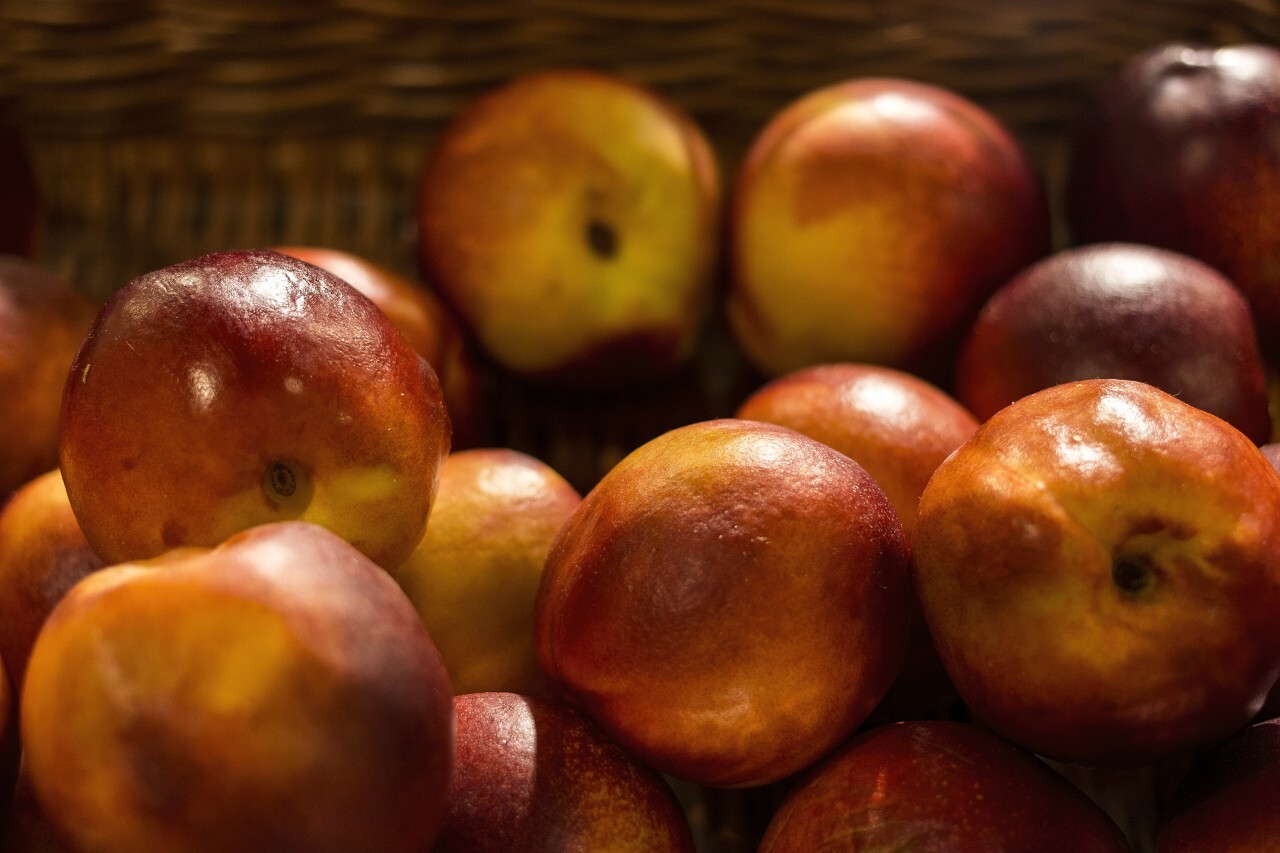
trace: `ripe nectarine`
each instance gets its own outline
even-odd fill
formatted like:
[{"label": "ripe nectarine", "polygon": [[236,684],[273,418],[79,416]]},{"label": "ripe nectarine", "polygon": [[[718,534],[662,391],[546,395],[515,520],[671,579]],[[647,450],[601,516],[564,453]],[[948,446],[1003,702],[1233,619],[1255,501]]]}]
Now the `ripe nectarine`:
[{"label": "ripe nectarine", "polygon": [[1280,479],[1256,446],[1233,426],[1146,383],[1127,380],[1091,380],[1055,386],[1022,398],[991,417],[935,473],[922,495],[914,540],[916,588],[937,649],[960,695],[978,718],[1021,745],[1059,761],[1117,765],[1147,763],[1201,746],[1242,727],[1258,712],[1280,669]]},{"label": "ripe nectarine", "polygon": [[450,427],[436,374],[371,300],[334,275],[281,253],[259,251],[214,253],[140,276],[117,291],[98,315],[66,379],[61,418],[60,463],[71,505],[91,546],[108,563],[153,557],[177,546],[212,546],[255,524],[292,519],[312,521],[335,531],[387,569],[402,563],[420,539],[450,442]]},{"label": "ripe nectarine", "polygon": [[731,787],[765,784],[800,770],[833,747],[864,721],[898,672],[906,639],[909,602],[908,547],[892,505],[870,476],[846,455],[792,430],[759,422],[725,419],[679,427],[639,447],[609,471],[564,525],[547,558],[534,621],[537,653],[550,677],[622,747],[664,773],[701,784]]}]

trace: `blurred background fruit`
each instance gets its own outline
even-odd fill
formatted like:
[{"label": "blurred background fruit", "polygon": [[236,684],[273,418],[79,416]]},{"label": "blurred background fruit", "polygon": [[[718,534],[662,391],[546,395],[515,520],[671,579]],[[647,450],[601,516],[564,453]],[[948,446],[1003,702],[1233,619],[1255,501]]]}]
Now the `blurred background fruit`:
[{"label": "blurred background fruit", "polygon": [[1252,311],[1240,291],[1215,269],[1184,255],[1144,245],[1110,243],[1065,250],[1022,271],[990,298],[969,330],[955,370],[956,395],[982,421],[1015,400],[1053,385],[1082,379],[1117,378],[1144,381],[1226,420],[1258,444],[1268,441],[1272,431],[1266,383],[1266,366],[1258,349]]},{"label": "blurred background fruit", "polygon": [[727,307],[730,326],[751,362],[769,376],[828,361],[864,361],[928,372],[948,363],[957,337],[986,297],[1015,272],[1050,251],[1049,210],[1040,177],[1016,138],[988,110],[949,90],[908,80],[872,78],[850,80],[806,93],[775,115],[757,136],[733,185],[728,231],[731,284]]},{"label": "blurred background fruit", "polygon": [[94,304],[74,287],[34,261],[10,255],[0,257],[0,401],[0,504],[7,500],[11,492],[29,480],[57,466],[59,413],[68,371],[95,314]]},{"label": "blurred background fruit", "polygon": [[1280,798],[1280,718],[1252,724],[1202,754],[1184,776],[1162,821],[1157,844],[1158,853],[1189,853],[1200,850],[1214,850],[1223,853],[1249,853],[1268,849],[1280,835],[1280,812],[1275,807]]},{"label": "blurred background fruit", "polygon": [[1280,235],[1280,52],[1271,44],[1238,44],[1219,47],[1201,42],[1157,44],[1127,59],[1101,86],[1076,132],[1066,197],[1071,231],[1079,241],[1130,241],[1164,247],[1196,257],[1220,270],[1245,293],[1252,305],[1263,349],[1273,358],[1280,356],[1280,281],[1278,274]]},{"label": "blurred background fruit", "polygon": [[418,207],[419,255],[425,278],[444,295],[482,347],[499,365],[524,377],[615,388],[670,373],[693,356],[710,302],[718,245],[720,193],[718,164],[708,141],[692,118],[654,91],[618,76],[582,69],[554,69],[519,77],[479,98],[451,121],[429,156],[421,184]]}]

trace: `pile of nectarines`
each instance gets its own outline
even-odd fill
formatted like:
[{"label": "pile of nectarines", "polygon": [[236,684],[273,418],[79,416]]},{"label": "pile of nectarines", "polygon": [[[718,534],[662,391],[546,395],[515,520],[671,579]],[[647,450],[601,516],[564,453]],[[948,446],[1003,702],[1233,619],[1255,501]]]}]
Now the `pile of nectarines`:
[{"label": "pile of nectarines", "polygon": [[[1050,206],[1035,166],[1012,133],[979,105],[940,87],[891,78],[851,80],[803,95],[762,128],[725,198],[713,146],[692,118],[654,92],[607,73],[543,70],[484,95],[444,130],[426,163],[416,204],[422,284],[366,258],[315,246],[223,249],[138,276],[96,307],[30,259],[0,257],[0,690],[0,790],[12,795],[3,849],[76,853],[691,850],[706,842],[691,789],[770,789],[776,795],[737,845],[765,850],[1119,851],[1153,844],[1171,850],[1274,850],[1280,838],[1280,463],[1268,385],[1280,338],[1280,53],[1256,46],[1210,51],[1175,44],[1135,57],[1100,94],[1082,127],[1069,182],[1071,231],[1089,244],[1053,251]],[[730,339],[760,381],[729,413],[680,426],[635,447],[582,494],[536,456],[507,447],[466,447],[490,411],[478,389],[484,370],[589,394],[671,375],[695,355],[710,308],[723,307]],[[1124,826],[1053,765],[1160,767],[1172,792],[1146,827]]]}]

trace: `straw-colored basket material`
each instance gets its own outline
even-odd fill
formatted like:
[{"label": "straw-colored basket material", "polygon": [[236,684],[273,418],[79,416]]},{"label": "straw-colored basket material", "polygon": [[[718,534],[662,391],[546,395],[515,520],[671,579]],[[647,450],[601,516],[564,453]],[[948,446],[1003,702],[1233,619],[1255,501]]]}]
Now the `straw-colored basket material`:
[{"label": "straw-colored basket material", "polygon": [[[286,244],[316,244],[345,249],[414,273],[412,199],[423,161],[441,127],[471,98],[521,72],[553,66],[587,66],[619,72],[668,96],[698,119],[716,148],[727,179],[768,116],[811,88],[857,76],[899,76],[940,84],[968,96],[1004,120],[1038,161],[1057,204],[1064,147],[1086,97],[1120,61],[1139,50],[1170,40],[1280,43],[1280,2],[1263,0],[614,0],[12,0],[0,5],[0,102],[30,143],[49,216],[40,260],[99,298],[136,275],[207,251]],[[529,387],[489,371],[489,416],[479,441],[524,449],[549,462],[583,490],[639,442],[689,420],[729,414],[754,380],[715,318],[694,366],[668,383],[609,397],[576,397]],[[1136,836],[1147,838],[1153,806],[1132,793],[1151,789],[1120,775],[1080,773]],[[742,825],[727,818],[743,799],[699,801],[698,814],[721,828]],[[743,833],[730,827],[710,849],[743,849]]]}]

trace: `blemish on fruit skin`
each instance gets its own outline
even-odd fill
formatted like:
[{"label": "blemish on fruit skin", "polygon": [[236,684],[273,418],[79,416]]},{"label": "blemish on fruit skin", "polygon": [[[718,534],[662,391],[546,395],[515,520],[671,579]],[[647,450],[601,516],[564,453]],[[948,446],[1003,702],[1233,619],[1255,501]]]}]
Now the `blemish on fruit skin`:
[{"label": "blemish on fruit skin", "polygon": [[1129,536],[1162,534],[1177,540],[1188,540],[1196,536],[1196,529],[1189,524],[1172,518],[1166,518],[1155,516],[1146,516],[1133,520],[1129,529]]},{"label": "blemish on fruit skin", "polygon": [[161,529],[161,539],[165,546],[172,548],[184,544],[187,537],[187,533],[184,527],[180,523],[173,519],[169,519],[164,522]]},{"label": "blemish on fruit skin", "polygon": [[587,242],[594,255],[602,260],[611,260],[617,256],[619,248],[617,231],[608,223],[593,217],[588,223],[586,231]]},{"label": "blemish on fruit skin", "polygon": [[87,384],[87,380],[93,363],[87,363],[84,367],[81,374],[81,381],[82,385]]}]

